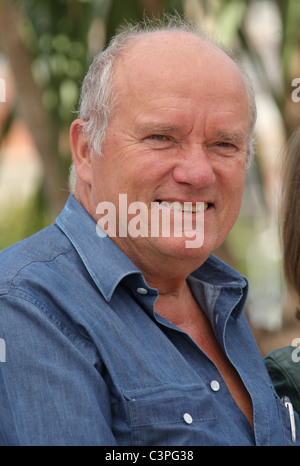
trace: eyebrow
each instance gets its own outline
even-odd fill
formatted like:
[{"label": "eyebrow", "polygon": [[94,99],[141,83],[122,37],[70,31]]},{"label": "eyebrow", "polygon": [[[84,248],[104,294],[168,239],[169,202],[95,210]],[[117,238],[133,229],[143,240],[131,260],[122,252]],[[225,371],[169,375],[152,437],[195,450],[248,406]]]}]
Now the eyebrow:
[{"label": "eyebrow", "polygon": [[139,131],[149,133],[162,133],[167,134],[175,130],[179,130],[179,126],[170,124],[164,124],[150,123],[146,123],[139,126]]}]

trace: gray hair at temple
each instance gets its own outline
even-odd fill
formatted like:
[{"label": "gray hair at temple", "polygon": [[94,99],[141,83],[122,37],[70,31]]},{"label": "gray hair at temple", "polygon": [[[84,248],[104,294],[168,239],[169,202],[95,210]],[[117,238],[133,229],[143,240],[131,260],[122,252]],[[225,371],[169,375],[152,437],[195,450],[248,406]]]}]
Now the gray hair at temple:
[{"label": "gray hair at temple", "polygon": [[[254,137],[254,131],[257,115],[256,105],[254,92],[251,81],[248,75],[241,65],[235,59],[231,53],[215,40],[202,31],[193,23],[177,15],[173,16],[169,16],[165,15],[163,19],[145,20],[144,22],[134,25],[129,25],[122,31],[113,37],[107,48],[99,53],[94,59],[84,79],[81,92],[79,111],[79,118],[84,120],[83,131],[90,147],[93,147],[95,151],[101,155],[102,147],[117,97],[117,93],[114,87],[113,74],[118,57],[126,50],[130,41],[142,35],[158,32],[169,31],[175,31],[186,32],[194,35],[215,45],[228,55],[237,65],[244,79],[248,95],[250,108],[250,119],[246,167],[250,166],[255,152]],[[71,192],[74,192],[77,177],[74,163],[71,167],[69,182]]]}]

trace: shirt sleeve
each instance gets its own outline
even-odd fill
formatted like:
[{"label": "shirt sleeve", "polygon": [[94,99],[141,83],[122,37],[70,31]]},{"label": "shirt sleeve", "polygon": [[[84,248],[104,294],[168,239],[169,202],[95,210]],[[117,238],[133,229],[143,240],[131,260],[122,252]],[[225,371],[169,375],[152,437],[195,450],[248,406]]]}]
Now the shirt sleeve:
[{"label": "shirt sleeve", "polygon": [[117,445],[112,430],[112,425],[109,392],[101,372],[101,361],[91,341],[76,334],[63,322],[38,303],[30,300],[19,289],[18,296],[0,295],[0,335],[2,346],[2,356],[0,364],[0,445],[44,446],[55,445],[79,446],[84,445]]}]

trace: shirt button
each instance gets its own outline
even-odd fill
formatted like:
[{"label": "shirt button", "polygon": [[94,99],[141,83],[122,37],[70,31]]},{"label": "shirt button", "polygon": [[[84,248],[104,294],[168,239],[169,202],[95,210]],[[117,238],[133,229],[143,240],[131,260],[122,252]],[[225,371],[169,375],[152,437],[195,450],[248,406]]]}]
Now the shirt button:
[{"label": "shirt button", "polygon": [[189,413],[185,413],[183,416],[184,421],[188,424],[191,424],[193,422],[193,418],[192,417]]},{"label": "shirt button", "polygon": [[139,289],[138,287],[136,291],[140,294],[144,294],[143,295],[147,294],[147,290],[145,288],[141,287],[139,287]]},{"label": "shirt button", "polygon": [[217,380],[213,380],[212,382],[211,380],[210,386],[212,390],[216,392],[219,391],[220,387],[220,385],[218,381]]}]

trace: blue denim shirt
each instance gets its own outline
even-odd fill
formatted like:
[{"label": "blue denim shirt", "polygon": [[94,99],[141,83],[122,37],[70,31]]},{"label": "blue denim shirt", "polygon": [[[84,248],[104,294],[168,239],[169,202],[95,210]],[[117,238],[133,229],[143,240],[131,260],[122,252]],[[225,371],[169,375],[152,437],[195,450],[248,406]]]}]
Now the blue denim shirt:
[{"label": "blue denim shirt", "polygon": [[243,313],[247,290],[246,279],[213,256],[187,279],[202,309],[206,312],[221,346],[240,375],[251,396],[254,410],[254,432],[233,399],[215,365],[183,331],[155,313],[154,305],[158,292],[148,286],[139,270],[108,237],[100,238],[96,233],[96,223],[71,195],[56,223],[0,253],[0,337],[5,343],[5,360],[0,361],[0,445],[116,445],[125,446],[268,445],[292,444],[288,411],[275,394]]}]

